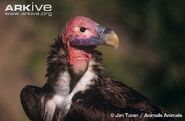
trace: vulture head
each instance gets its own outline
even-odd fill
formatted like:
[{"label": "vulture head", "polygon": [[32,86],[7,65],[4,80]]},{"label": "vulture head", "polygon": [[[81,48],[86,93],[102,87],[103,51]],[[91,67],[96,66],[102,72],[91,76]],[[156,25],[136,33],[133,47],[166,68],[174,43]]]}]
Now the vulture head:
[{"label": "vulture head", "polygon": [[98,45],[104,45],[111,46],[117,48],[119,44],[119,40],[117,35],[116,35],[114,31],[109,28],[101,26],[97,23],[89,18],[81,16],[77,16],[68,21],[62,33],[62,39],[65,44],[67,48],[68,56],[68,61],[71,66],[72,66],[73,70],[76,74],[83,72],[87,69],[89,62],[94,59],[92,52],[93,51],[88,51],[91,49],[97,46]]},{"label": "vulture head", "polygon": [[117,36],[114,31],[109,28],[101,26],[97,23],[89,18],[81,16],[77,16],[77,17],[72,18],[66,25],[64,32],[63,32],[65,40],[64,38],[64,40],[66,43],[72,46],[91,46],[98,45],[102,44],[115,47],[116,48],[117,48],[119,44],[119,40]]}]

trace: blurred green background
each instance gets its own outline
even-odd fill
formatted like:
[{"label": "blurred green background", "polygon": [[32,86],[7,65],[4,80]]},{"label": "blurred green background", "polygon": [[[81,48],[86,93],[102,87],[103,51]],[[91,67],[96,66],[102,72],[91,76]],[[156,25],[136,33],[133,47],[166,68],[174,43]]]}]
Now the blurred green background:
[{"label": "blurred green background", "polygon": [[35,4],[43,4],[48,3],[52,5],[53,9],[52,11],[53,15],[52,17],[44,16],[4,16],[4,10],[7,4],[16,4],[20,3],[29,4],[33,1],[27,0],[1,0],[0,3],[0,82],[0,121],[23,121],[28,120],[20,104],[19,95],[21,89],[24,85],[31,84],[41,86],[45,83],[46,63],[46,59],[49,48],[48,46],[52,43],[57,34],[60,34],[67,20],[76,15],[83,15],[91,18],[102,25],[110,27],[119,35],[121,42],[119,50],[115,51],[111,48],[102,46],[97,48],[104,53],[104,59],[103,63],[107,71],[113,78],[121,81],[132,87],[146,96],[154,103],[164,107],[172,113],[178,113],[185,114],[185,31],[185,0],[178,0],[174,1],[170,0],[78,0],[63,0],[51,1],[47,0],[43,1],[34,1]]}]

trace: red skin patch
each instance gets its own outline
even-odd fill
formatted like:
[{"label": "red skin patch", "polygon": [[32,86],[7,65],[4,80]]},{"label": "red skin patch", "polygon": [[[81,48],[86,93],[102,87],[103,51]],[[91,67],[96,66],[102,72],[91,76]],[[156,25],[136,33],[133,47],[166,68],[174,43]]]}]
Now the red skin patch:
[{"label": "red skin patch", "polygon": [[91,54],[86,52],[83,50],[77,49],[73,47],[70,47],[69,54],[70,52],[69,56],[69,60],[71,61],[69,61],[71,65],[76,64],[80,64],[84,62],[89,62],[89,61],[92,57],[92,55]]},{"label": "red skin patch", "polygon": [[85,50],[80,50],[73,47],[70,47],[69,52],[69,61],[70,65],[72,65],[74,69],[75,72],[77,73],[81,71],[85,70],[88,65],[89,61],[93,59],[92,55],[91,54],[84,51]]},{"label": "red skin patch", "polygon": [[66,45],[67,48],[69,53],[68,62],[69,60],[70,65],[72,65],[76,71],[79,71],[85,69],[88,65],[89,61],[93,59],[92,55],[83,50],[78,49],[74,47],[70,46],[70,41],[76,38],[80,38],[82,39],[87,37],[87,35],[82,34],[78,33],[75,31],[75,27],[83,26],[84,27],[89,29],[90,33],[91,36],[95,36],[97,35],[96,30],[96,28],[98,24],[92,20],[86,17],[79,16],[72,18],[66,25],[66,26],[63,32],[62,33],[62,39]]}]

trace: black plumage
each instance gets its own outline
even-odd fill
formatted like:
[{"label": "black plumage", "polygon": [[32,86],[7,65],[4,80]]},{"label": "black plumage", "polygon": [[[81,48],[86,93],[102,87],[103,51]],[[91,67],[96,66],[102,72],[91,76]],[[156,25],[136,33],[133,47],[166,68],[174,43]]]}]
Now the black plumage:
[{"label": "black plumage", "polygon": [[[84,50],[92,54],[95,58],[95,65],[93,65],[93,71],[97,76],[99,78],[91,80],[95,84],[90,86],[87,90],[83,92],[79,92],[74,95],[72,99],[72,103],[68,112],[64,115],[61,107],[56,107],[53,116],[52,121],[173,121],[173,118],[150,118],[138,117],[134,118],[122,117],[111,117],[112,113],[116,115],[117,114],[123,114],[125,113],[142,115],[145,113],[151,113],[156,114],[160,113],[163,114],[168,112],[162,108],[158,106],[153,105],[148,99],[136,91],[124,84],[118,81],[113,80],[105,72],[101,63],[102,58],[102,54],[94,49],[94,46],[79,48]],[[47,60],[48,65],[46,77],[47,77],[47,81],[45,85],[41,88],[33,86],[27,86],[21,90],[21,102],[26,113],[30,120],[35,121],[49,121],[44,117],[48,114],[44,114],[44,107],[47,100],[52,98],[55,93],[54,89],[55,82],[59,76],[60,72],[65,72],[65,71],[69,72],[71,78],[71,82],[76,81],[84,74],[76,75],[73,72],[72,67],[68,64],[67,58],[68,52],[63,42],[59,36],[52,45]],[[43,102],[42,98],[43,95],[45,97]],[[75,86],[70,86],[70,91],[73,87]],[[76,83],[72,84],[75,85]]]}]

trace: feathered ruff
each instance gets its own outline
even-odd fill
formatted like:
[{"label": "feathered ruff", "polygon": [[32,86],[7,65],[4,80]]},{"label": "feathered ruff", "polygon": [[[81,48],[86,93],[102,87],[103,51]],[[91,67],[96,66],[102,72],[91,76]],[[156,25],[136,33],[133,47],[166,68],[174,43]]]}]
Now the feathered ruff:
[{"label": "feathered ruff", "polygon": [[[49,55],[47,58],[47,64],[48,66],[46,75],[47,79],[46,84],[42,87],[38,87],[30,85],[25,86],[21,91],[20,95],[21,103],[26,114],[29,118],[30,120],[35,121],[43,121],[47,120],[45,118],[47,114],[44,114],[44,107],[47,100],[52,98],[55,93],[54,91],[53,84],[57,79],[59,76],[60,72],[63,72],[68,70],[68,65],[66,57],[67,56],[67,52],[65,49],[65,45],[61,39],[62,38],[58,36],[55,40],[55,41],[50,47]],[[53,117],[53,121],[59,121],[59,112],[57,109]],[[41,100],[43,96],[45,96],[44,100],[41,101]]]},{"label": "feathered ruff", "polygon": [[68,53],[65,45],[63,42],[61,37],[59,35],[55,40],[55,41],[50,47],[49,56],[47,58],[47,64],[48,66],[46,75],[47,79],[48,77],[47,82],[52,82],[57,80],[58,75],[62,70],[62,72],[67,71],[69,66],[67,61],[67,57]]}]

